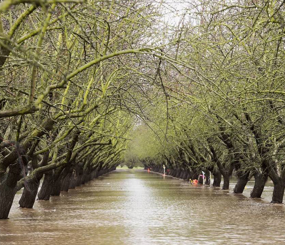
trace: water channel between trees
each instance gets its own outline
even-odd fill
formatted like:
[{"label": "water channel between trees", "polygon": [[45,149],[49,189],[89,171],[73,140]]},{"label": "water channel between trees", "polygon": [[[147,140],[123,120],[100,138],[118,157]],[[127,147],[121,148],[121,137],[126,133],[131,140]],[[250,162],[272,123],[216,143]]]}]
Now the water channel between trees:
[{"label": "water channel between trees", "polygon": [[9,220],[0,220],[0,244],[86,244],[107,245],[124,244],[128,245],[139,244],[145,245],[152,244],[252,244],[285,244],[285,207],[270,204],[272,187],[266,187],[261,201],[248,198],[252,186],[250,182],[243,195],[235,195],[228,191],[201,186],[192,186],[188,182],[159,175],[141,170],[118,170],[58,197],[54,197],[49,201],[37,201],[33,210],[18,208],[19,193],[16,196]]}]

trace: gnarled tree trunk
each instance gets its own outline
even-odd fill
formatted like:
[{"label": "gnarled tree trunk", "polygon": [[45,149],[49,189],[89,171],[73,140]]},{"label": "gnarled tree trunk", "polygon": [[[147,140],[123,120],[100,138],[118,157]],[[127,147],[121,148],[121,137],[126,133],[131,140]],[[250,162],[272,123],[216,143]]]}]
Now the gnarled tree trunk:
[{"label": "gnarled tree trunk", "polygon": [[205,170],[205,185],[210,185],[210,171],[209,170]]},{"label": "gnarled tree trunk", "polygon": [[49,200],[51,195],[52,190],[54,181],[53,176],[53,171],[48,171],[50,172],[45,173],[44,180],[41,188],[38,194],[38,199],[41,200]]},{"label": "gnarled tree trunk", "polygon": [[17,184],[17,182],[21,177],[21,168],[19,163],[18,162],[9,166],[9,172],[3,175],[0,181],[1,181],[0,188],[0,219],[7,219],[17,190],[16,188]]},{"label": "gnarled tree trunk", "polygon": [[213,170],[213,177],[214,175],[213,179],[214,177],[213,183],[213,187],[220,187],[221,181],[221,173],[219,171],[215,170]]},{"label": "gnarled tree trunk", "polygon": [[262,193],[264,189],[266,182],[268,178],[268,175],[263,173],[257,172],[254,174],[255,182],[253,189],[250,194],[250,197],[253,198],[261,198]]},{"label": "gnarled tree trunk", "polygon": [[62,181],[61,190],[62,191],[68,192],[68,190],[69,188],[72,175],[72,174],[70,171],[64,178]]},{"label": "gnarled tree trunk", "polygon": [[224,174],[223,177],[223,185],[222,189],[224,190],[228,190],[229,189],[230,179],[230,175],[226,174]]},{"label": "gnarled tree trunk", "polygon": [[51,196],[60,196],[61,189],[62,179],[60,176],[58,178],[54,179],[53,185],[52,187]]},{"label": "gnarled tree trunk", "polygon": [[234,188],[234,193],[240,194],[243,193],[244,189],[246,185],[249,180],[250,171],[249,173],[249,171],[243,172],[239,171],[238,173],[237,171],[238,180]]},{"label": "gnarled tree trunk", "polygon": [[36,197],[40,183],[40,179],[34,179],[30,181],[25,182],[24,190],[20,199],[19,202],[20,207],[25,208],[33,208],[34,202],[35,204]]},{"label": "gnarled tree trunk", "polygon": [[[40,184],[40,180],[42,179],[43,175],[43,173],[37,174],[33,174],[32,172],[32,178],[27,178],[29,179],[25,182],[24,183],[24,190],[20,199],[19,202],[20,207],[25,208],[33,208],[33,206],[35,202],[37,193],[38,193],[38,189]],[[48,162],[49,152],[46,152],[41,163],[41,166],[45,166]],[[33,169],[36,169],[38,167],[39,167],[37,163],[37,159],[36,157],[32,159],[32,165]]]},{"label": "gnarled tree trunk", "polygon": [[284,186],[285,187],[283,182],[281,178],[279,178],[278,181],[273,181],[274,186],[272,199],[271,203],[281,203],[279,204],[283,203],[284,190]]}]

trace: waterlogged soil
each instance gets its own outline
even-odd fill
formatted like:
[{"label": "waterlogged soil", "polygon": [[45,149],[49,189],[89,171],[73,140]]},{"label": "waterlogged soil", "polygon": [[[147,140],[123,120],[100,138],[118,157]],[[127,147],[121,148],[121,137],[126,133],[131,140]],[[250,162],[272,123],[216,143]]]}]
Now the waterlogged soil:
[{"label": "waterlogged soil", "polygon": [[230,191],[226,191],[200,186],[192,186],[188,182],[138,170],[118,170],[58,197],[54,197],[49,201],[36,201],[33,210],[18,208],[17,204],[20,197],[20,193],[16,195],[15,201],[8,220],[0,220],[0,244],[70,244],[123,245],[178,244],[285,244],[285,206],[270,204],[272,186],[267,186],[264,193],[264,198],[260,200],[248,199],[253,183],[249,184],[244,195],[235,195]]}]

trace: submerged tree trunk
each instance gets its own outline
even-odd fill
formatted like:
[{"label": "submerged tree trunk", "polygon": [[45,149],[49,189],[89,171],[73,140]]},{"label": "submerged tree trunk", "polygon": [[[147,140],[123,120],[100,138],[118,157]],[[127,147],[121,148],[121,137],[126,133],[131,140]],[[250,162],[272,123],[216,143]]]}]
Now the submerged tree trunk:
[{"label": "submerged tree trunk", "polygon": [[190,175],[189,171],[187,171],[185,176],[184,180],[189,181]]},{"label": "submerged tree trunk", "polygon": [[239,172],[237,173],[238,179],[238,180],[234,188],[234,193],[240,194],[243,193],[244,190],[247,183],[248,183],[249,179],[250,172],[248,171],[244,172]]},{"label": "submerged tree trunk", "polygon": [[94,178],[98,178],[99,176],[99,174],[98,169],[95,169],[94,172]]},{"label": "submerged tree trunk", "polygon": [[192,180],[197,179],[198,181],[199,174],[197,172],[193,172],[192,176]]},{"label": "submerged tree trunk", "polygon": [[268,176],[266,174],[257,172],[254,174],[255,182],[252,192],[251,190],[250,198],[261,198],[261,196],[263,192],[266,182],[268,178]]},{"label": "submerged tree trunk", "polygon": [[97,174],[95,170],[93,170],[91,174],[91,180],[95,179],[96,178],[96,174]]},{"label": "submerged tree trunk", "polygon": [[70,171],[64,178],[62,181],[61,187],[61,191],[63,191],[68,192],[70,184],[71,178],[72,178],[72,174]]},{"label": "submerged tree trunk", "polygon": [[223,185],[222,189],[224,190],[228,190],[229,189],[230,179],[230,175],[226,174],[224,175],[223,176]]},{"label": "submerged tree trunk", "polygon": [[6,179],[0,186],[0,219],[7,219],[13,202],[15,194],[16,194],[15,187],[11,187],[6,184]]},{"label": "submerged tree trunk", "polygon": [[68,175],[69,169],[69,167],[65,168],[57,169],[57,170],[54,175],[54,183],[52,189],[51,196],[60,196],[60,193],[62,189],[62,185],[64,178]]},{"label": "submerged tree trunk", "polygon": [[6,174],[2,176],[0,187],[0,219],[7,219],[17,190],[16,188],[17,182],[20,179],[21,175],[21,168],[18,162],[9,166],[9,172]]},{"label": "submerged tree trunk", "polygon": [[69,189],[75,189],[77,180],[76,173],[74,169],[71,175],[69,185]]},{"label": "submerged tree trunk", "polygon": [[281,178],[279,178],[278,181],[275,181],[273,182],[274,184],[273,194],[271,203],[281,203],[279,204],[283,203],[284,190],[284,186],[285,187]]},{"label": "submerged tree trunk", "polygon": [[198,178],[198,183],[203,185],[203,175],[200,174]]},{"label": "submerged tree trunk", "polygon": [[87,184],[87,176],[85,175],[87,175],[85,171],[83,171],[83,173],[81,177],[81,183],[83,186],[86,182]]},{"label": "submerged tree trunk", "polygon": [[82,183],[82,179],[83,171],[82,166],[78,166],[76,167],[75,176],[76,176],[75,179],[76,182],[75,183],[76,186],[80,186]]},{"label": "submerged tree trunk", "polygon": [[[86,181],[84,182],[89,183],[87,182],[91,181],[92,177],[91,179],[91,173],[88,171],[85,176],[86,176]],[[105,174],[105,171],[104,172]]]},{"label": "submerged tree trunk", "polygon": [[205,170],[205,185],[210,185],[210,171],[209,170]]},{"label": "submerged tree trunk", "polygon": [[52,187],[51,196],[60,196],[61,188],[62,179],[60,175],[58,178],[54,179],[53,185]]},{"label": "submerged tree trunk", "polygon": [[180,178],[183,179],[184,179],[185,173],[183,169],[180,174]]},{"label": "submerged tree trunk", "polygon": [[35,204],[36,197],[40,183],[40,179],[36,179],[36,180],[29,181],[25,183],[25,185],[24,190],[20,199],[19,202],[20,207],[25,208],[33,208],[34,202]]},{"label": "submerged tree trunk", "polygon": [[78,186],[82,185],[83,181],[83,174],[78,174],[76,180],[76,186]]},{"label": "submerged tree trunk", "polygon": [[213,183],[213,187],[220,187],[221,181],[221,173],[219,171],[215,170],[213,172],[214,179]]},{"label": "submerged tree trunk", "polygon": [[75,189],[76,185],[76,179],[73,177],[71,177],[71,179],[69,183],[69,189]]},{"label": "submerged tree trunk", "polygon": [[53,177],[53,173],[51,171],[46,173],[45,174],[44,180],[40,191],[38,194],[38,199],[41,200],[49,200],[51,195],[52,190],[54,181]]},{"label": "submerged tree trunk", "polygon": [[[24,190],[20,199],[19,202],[20,207],[25,208],[33,208],[33,206],[35,202],[38,191],[38,190],[40,183],[41,178],[42,180],[43,174],[44,173],[39,173],[41,174],[37,174],[33,175],[32,173],[32,178],[27,180],[28,181],[24,182]],[[41,166],[45,166],[47,164],[49,155],[49,152],[46,152],[41,163]],[[37,162],[37,157],[34,157],[32,160],[32,165],[33,169],[36,169],[38,167]]]}]

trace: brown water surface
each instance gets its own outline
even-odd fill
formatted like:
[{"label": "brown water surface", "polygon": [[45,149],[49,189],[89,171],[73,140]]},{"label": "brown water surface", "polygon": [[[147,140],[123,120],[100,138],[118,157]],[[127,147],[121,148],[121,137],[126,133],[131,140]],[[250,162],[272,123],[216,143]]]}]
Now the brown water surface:
[{"label": "brown water surface", "polygon": [[71,244],[122,245],[136,245],[161,244],[165,245],[188,244],[285,244],[285,208],[281,206],[274,206],[269,203],[272,188],[267,186],[264,194],[265,198],[261,200],[253,200],[248,198],[252,183],[247,188],[244,195],[235,195],[230,191],[224,191],[207,187],[189,185],[187,182],[137,170],[119,170],[100,178],[59,197],[54,197],[49,201],[37,201],[33,210],[18,208],[17,203],[21,194],[16,195],[15,201],[8,220],[0,220],[0,244]]}]

